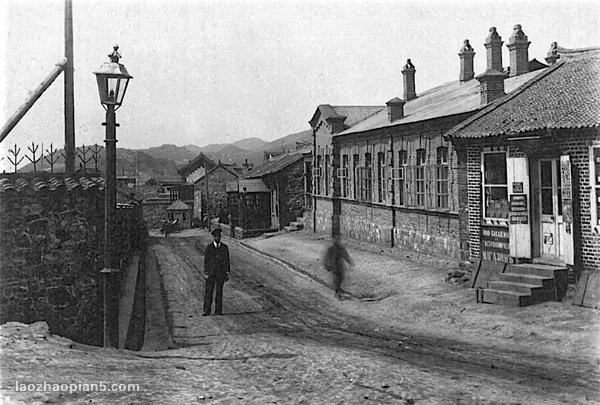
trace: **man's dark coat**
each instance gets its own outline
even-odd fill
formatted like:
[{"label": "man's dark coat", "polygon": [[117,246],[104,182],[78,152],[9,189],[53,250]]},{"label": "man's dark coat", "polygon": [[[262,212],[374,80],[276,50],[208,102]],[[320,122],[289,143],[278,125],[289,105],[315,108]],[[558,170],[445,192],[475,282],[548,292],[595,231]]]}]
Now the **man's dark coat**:
[{"label": "man's dark coat", "polygon": [[218,278],[227,278],[230,271],[230,263],[228,247],[224,243],[220,243],[219,249],[215,247],[214,243],[210,243],[206,248],[205,252],[204,267],[204,273],[210,277],[215,276]]}]

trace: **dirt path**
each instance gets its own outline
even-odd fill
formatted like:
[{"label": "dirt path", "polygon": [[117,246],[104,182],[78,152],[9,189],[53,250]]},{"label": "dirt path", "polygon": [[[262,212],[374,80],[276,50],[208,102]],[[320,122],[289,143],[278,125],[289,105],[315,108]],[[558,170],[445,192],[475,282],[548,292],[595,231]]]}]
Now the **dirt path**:
[{"label": "dirt path", "polygon": [[[158,302],[153,303],[153,316],[163,316],[167,331],[154,331],[156,346],[173,345],[171,350],[137,352],[110,350],[82,345],[49,334],[38,326],[4,325],[0,327],[0,347],[2,351],[2,373],[0,377],[0,403],[42,404],[46,403],[159,404],[208,403],[215,404],[503,404],[600,404],[598,364],[583,356],[565,356],[545,351],[526,350],[444,337],[432,324],[430,333],[410,331],[394,318],[386,319],[386,302],[337,301],[327,286],[229,240],[233,266],[232,279],[225,287],[224,316],[201,317],[202,283],[200,277],[203,247],[210,239],[207,234],[191,236],[153,239],[151,245],[156,280],[162,283],[153,296],[168,305],[161,308]],[[125,392],[77,389],[71,392],[24,392],[15,390],[16,381],[22,384],[47,382],[74,384],[136,384],[140,389]],[[307,250],[296,254],[309,256],[315,253]]]},{"label": "dirt path", "polygon": [[[202,256],[199,247],[211,241],[207,234],[193,238],[174,238],[160,240],[159,245],[166,263],[178,259],[169,258],[168,250],[182,262],[177,272],[162,271],[169,301],[169,312],[174,314],[173,335],[175,342],[182,345],[205,344],[214,348],[213,338],[265,334],[270,335],[267,345],[281,345],[283,340],[286,347],[318,346],[328,352],[343,350],[365,359],[351,364],[369,371],[368,375],[391,378],[396,375],[400,381],[407,382],[406,368],[411,369],[421,377],[402,387],[413,387],[416,393],[411,397],[425,399],[432,395],[439,399],[456,397],[454,399],[481,398],[518,402],[525,398],[562,402],[569,399],[597,396],[596,384],[599,380],[597,366],[583,359],[560,358],[543,354],[469,343],[422,334],[418,335],[403,329],[400,325],[381,322],[380,314],[365,317],[365,311],[378,311],[378,306],[357,300],[338,302],[324,285],[249,251],[234,241],[230,241],[233,269],[232,281],[225,286],[224,317],[200,317],[202,287],[199,276]],[[232,347],[222,347],[211,355],[225,356]],[[375,358],[386,364],[384,369],[374,368],[371,360]],[[289,375],[289,370],[281,369],[282,375]],[[243,346],[238,348],[240,356],[244,352]],[[388,393],[394,392],[391,387],[384,390]],[[160,268],[176,268],[171,264]],[[432,389],[436,394],[424,394]],[[395,395],[401,396],[404,391],[400,390]],[[252,372],[245,378],[253,378]]]}]

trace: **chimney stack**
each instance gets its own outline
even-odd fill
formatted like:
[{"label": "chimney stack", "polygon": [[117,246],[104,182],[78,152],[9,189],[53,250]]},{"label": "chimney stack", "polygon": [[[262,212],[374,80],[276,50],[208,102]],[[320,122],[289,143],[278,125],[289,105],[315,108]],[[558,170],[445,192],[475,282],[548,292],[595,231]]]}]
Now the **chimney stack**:
[{"label": "chimney stack", "polygon": [[510,72],[509,76],[512,77],[520,75],[529,72],[528,49],[530,43],[522,28],[520,24],[516,24],[514,27],[514,31],[510,37],[508,47],[510,54]]},{"label": "chimney stack", "polygon": [[492,69],[501,72],[503,71],[502,64],[502,46],[503,42],[500,36],[497,32],[495,27],[491,27],[489,30],[490,33],[486,39],[486,41],[484,44],[486,48],[487,64],[487,70]]},{"label": "chimney stack", "polygon": [[550,49],[547,54],[547,56],[545,59],[549,65],[554,65],[556,62],[560,57],[558,53],[558,47],[557,42],[552,42],[551,45]]},{"label": "chimney stack", "polygon": [[390,123],[395,121],[404,117],[404,113],[403,108],[406,102],[398,97],[395,97],[387,102],[386,102],[388,114],[388,120]]},{"label": "chimney stack", "polygon": [[468,39],[464,39],[464,44],[460,51],[458,55],[460,58],[460,70],[459,81],[464,82],[468,81],[474,78],[474,66],[473,61],[475,53]]},{"label": "chimney stack", "polygon": [[502,45],[503,41],[497,32],[495,27],[490,27],[490,32],[485,43],[487,59],[487,70],[476,78],[480,83],[480,98],[481,106],[485,106],[505,94],[504,89],[504,79],[506,75],[502,71]]},{"label": "chimney stack", "polygon": [[415,83],[415,68],[410,59],[407,59],[407,63],[402,70],[404,85],[404,100],[409,101],[416,98]]}]

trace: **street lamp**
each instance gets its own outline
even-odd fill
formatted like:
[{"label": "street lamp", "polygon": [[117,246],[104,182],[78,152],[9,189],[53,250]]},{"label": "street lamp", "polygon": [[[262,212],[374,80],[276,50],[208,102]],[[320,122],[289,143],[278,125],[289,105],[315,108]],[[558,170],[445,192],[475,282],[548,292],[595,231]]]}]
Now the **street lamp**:
[{"label": "street lamp", "polygon": [[123,65],[119,63],[118,45],[114,45],[112,53],[108,55],[110,62],[106,62],[94,73],[97,79],[100,101],[106,112],[106,122],[102,124],[106,126],[105,147],[106,170],[105,199],[104,267],[101,271],[103,279],[103,347],[118,346],[118,302],[119,286],[117,276],[120,271],[117,261],[115,249],[116,207],[116,134],[115,110],[121,106],[129,81],[132,77]]}]

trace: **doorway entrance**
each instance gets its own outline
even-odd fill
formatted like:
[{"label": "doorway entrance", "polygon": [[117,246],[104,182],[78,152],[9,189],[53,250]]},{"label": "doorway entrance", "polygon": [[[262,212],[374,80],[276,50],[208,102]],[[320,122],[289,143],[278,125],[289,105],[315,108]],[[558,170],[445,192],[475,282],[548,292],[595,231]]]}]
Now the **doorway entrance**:
[{"label": "doorway entrance", "polygon": [[559,159],[545,159],[539,161],[539,182],[540,186],[539,207],[540,229],[540,256],[542,260],[553,262],[564,262],[565,257],[566,237],[566,225],[563,219],[562,188],[561,183],[561,168]]}]

